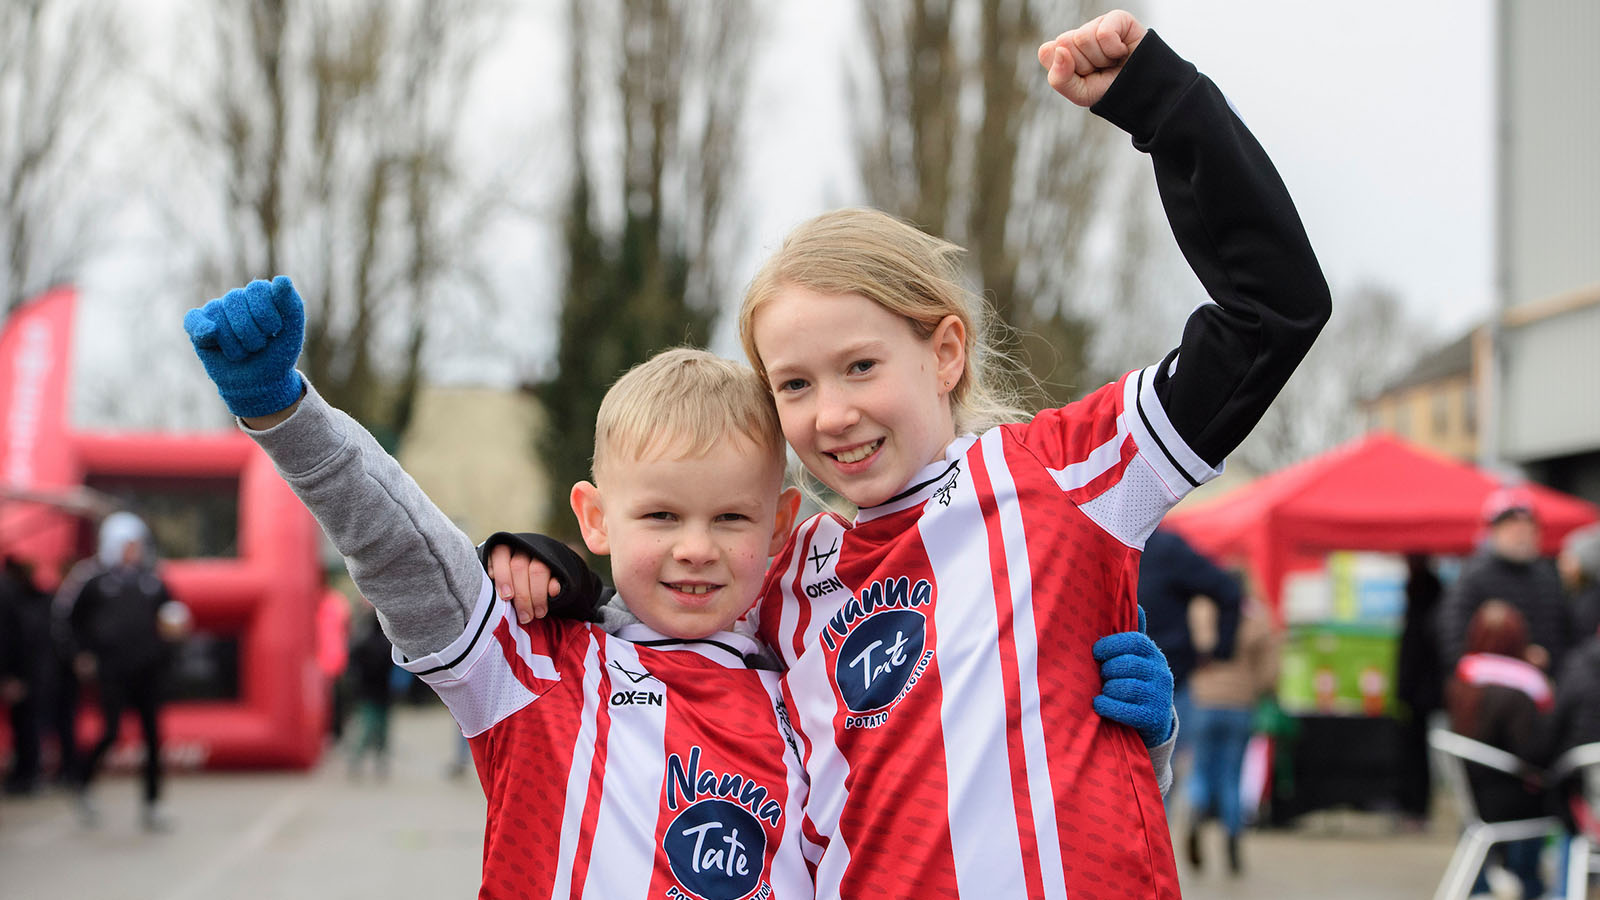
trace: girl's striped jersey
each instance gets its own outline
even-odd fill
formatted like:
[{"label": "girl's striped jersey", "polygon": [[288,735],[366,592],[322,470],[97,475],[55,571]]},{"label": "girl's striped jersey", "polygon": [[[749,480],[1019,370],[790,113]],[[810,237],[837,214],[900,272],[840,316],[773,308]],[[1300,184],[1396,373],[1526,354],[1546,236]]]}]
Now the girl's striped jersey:
[{"label": "girl's striped jersey", "polygon": [[442,697],[468,737],[488,803],[481,898],[805,898],[814,891],[799,826],[806,785],[774,672],[747,668],[744,657],[759,650],[751,637],[725,632],[697,642],[665,638],[641,624],[623,626],[614,636],[595,624],[548,618],[519,626],[510,606],[494,598],[487,578],[477,608],[461,638],[432,656],[396,662],[420,676]]},{"label": "girl's striped jersey", "polygon": [[805,828],[823,848],[816,876],[820,896],[1177,897],[1178,891],[1159,790],[1139,736],[1092,713],[1101,680],[1090,647],[1100,635],[1135,629],[1138,549],[1164,512],[1193,486],[1216,473],[1173,433],[1144,370],[1028,423],[959,439],[896,500],[861,512],[855,523],[822,514],[805,523],[770,576],[760,613],[763,637],[791,667],[784,681],[812,781]]},{"label": "girl's striped jersey", "polygon": [[1190,490],[1221,471],[1221,462],[1258,420],[1327,320],[1328,291],[1288,194],[1266,156],[1213,84],[1149,32],[1094,111],[1132,133],[1136,147],[1150,153],[1173,234],[1213,301],[1192,313],[1180,345],[1166,359],[1030,421],[959,438],[898,497],[847,520],[825,513],[802,524],[770,572],[758,608],[759,634],[790,666],[783,683],[811,783],[803,830],[822,849],[815,874],[820,897],[1176,898],[1179,894],[1163,807],[1145,750],[1135,732],[1094,715],[1091,702],[1102,684],[1090,648],[1100,635],[1135,629],[1137,571],[1142,544],[1167,510]]}]

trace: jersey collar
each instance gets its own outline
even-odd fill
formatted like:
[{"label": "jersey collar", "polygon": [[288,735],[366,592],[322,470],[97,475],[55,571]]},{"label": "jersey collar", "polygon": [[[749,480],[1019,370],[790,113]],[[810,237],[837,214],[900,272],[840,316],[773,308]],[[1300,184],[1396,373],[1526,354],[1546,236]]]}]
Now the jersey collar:
[{"label": "jersey collar", "polygon": [[959,436],[947,446],[943,457],[920,469],[910,480],[903,490],[883,503],[859,509],[855,518],[858,524],[917,506],[927,501],[950,482],[952,473],[958,472],[962,460],[970,448],[979,438],[971,433]]},{"label": "jersey collar", "polygon": [[681,651],[694,653],[720,665],[730,668],[749,668],[747,657],[761,654],[761,645],[752,637],[729,631],[718,632],[700,639],[686,639],[669,637],[658,632],[643,623],[635,623],[621,627],[614,632],[615,636],[636,645],[664,651]]}]

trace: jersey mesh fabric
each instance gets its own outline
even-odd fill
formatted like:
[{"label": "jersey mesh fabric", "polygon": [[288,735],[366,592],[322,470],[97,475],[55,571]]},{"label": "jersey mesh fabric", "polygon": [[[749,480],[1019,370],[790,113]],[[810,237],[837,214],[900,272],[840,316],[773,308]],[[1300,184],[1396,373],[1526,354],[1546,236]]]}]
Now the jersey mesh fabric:
[{"label": "jersey mesh fabric", "polygon": [[1137,372],[1065,408],[955,444],[912,483],[927,483],[907,497],[860,513],[854,523],[823,515],[804,523],[768,577],[759,613],[762,635],[790,664],[785,681],[812,781],[805,817],[823,849],[817,870],[818,896],[1178,897],[1161,798],[1143,746],[1133,730],[1102,720],[1091,709],[1101,681],[1090,648],[1099,635],[1136,628],[1135,592],[1139,547],[1156,520],[1192,486],[1217,473],[1182,446]]}]

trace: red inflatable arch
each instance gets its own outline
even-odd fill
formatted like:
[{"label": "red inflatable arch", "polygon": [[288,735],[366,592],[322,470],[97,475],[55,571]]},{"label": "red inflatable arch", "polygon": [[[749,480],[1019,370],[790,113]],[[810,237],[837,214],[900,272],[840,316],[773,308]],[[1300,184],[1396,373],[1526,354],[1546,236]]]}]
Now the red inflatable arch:
[{"label": "red inflatable arch", "polygon": [[[174,766],[219,768],[310,767],[321,753],[328,711],[326,680],[315,665],[315,611],[324,594],[315,523],[254,443],[238,432],[187,434],[89,433],[71,430],[66,421],[74,292],[58,289],[23,306],[0,333],[0,538],[0,550],[34,564],[42,586],[51,587],[65,567],[92,548],[93,523],[68,508],[85,487],[127,501],[148,520],[164,553],[176,542],[189,557],[162,560],[159,572],[194,615],[194,641],[214,652],[201,657],[204,687],[167,706],[163,715],[165,754]],[[80,742],[99,734],[98,718],[86,708],[80,727]],[[139,741],[132,721],[122,731],[130,753]]]}]

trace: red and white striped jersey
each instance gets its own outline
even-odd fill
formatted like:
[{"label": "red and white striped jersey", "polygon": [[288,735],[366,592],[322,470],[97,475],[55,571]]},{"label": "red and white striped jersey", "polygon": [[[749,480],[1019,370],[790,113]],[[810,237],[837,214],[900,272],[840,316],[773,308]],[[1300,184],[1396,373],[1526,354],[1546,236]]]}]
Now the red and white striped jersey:
[{"label": "red and white striped jersey", "polygon": [[1065,408],[1041,412],[1034,420],[959,439],[899,497],[859,513],[855,522],[820,514],[801,526],[769,574],[758,609],[761,636],[789,664],[783,685],[811,779],[804,829],[823,849],[816,873],[819,897],[1179,897],[1162,802],[1146,751],[1134,730],[1102,719],[1091,708],[1102,682],[1090,648],[1099,636],[1136,628],[1136,574],[1142,544],[1166,511],[1194,486],[1220,472],[1200,459],[1174,431],[1151,385],[1154,367],[1132,373]]},{"label": "red and white striped jersey", "polygon": [[395,661],[422,678],[442,697],[469,740],[488,803],[481,898],[807,898],[814,892],[799,826],[807,786],[775,673],[746,668],[745,656],[759,649],[749,636],[724,632],[696,642],[667,638],[642,625],[628,625],[611,636],[598,625],[550,618],[520,626],[486,580],[467,629],[451,645],[425,658]]}]

